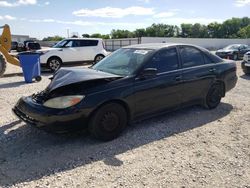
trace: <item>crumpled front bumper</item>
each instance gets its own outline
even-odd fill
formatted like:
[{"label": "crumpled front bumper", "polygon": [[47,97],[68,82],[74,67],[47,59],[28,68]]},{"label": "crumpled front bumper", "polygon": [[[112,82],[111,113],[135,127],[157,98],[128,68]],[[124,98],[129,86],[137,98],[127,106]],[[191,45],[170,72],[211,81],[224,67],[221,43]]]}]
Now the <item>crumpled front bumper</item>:
[{"label": "crumpled front bumper", "polygon": [[91,111],[87,109],[81,109],[78,107],[72,107],[61,110],[62,109],[55,109],[46,107],[33,101],[32,97],[21,97],[18,101],[12,110],[17,117],[25,122],[34,126],[38,128],[43,129],[50,132],[55,132],[59,133],[77,130],[87,128],[88,117]]}]

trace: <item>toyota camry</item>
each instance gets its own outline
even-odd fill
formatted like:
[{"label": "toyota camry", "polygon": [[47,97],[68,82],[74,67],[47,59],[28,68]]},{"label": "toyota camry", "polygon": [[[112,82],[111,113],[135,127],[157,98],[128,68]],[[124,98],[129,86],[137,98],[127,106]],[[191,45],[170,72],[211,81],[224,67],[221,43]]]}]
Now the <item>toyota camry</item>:
[{"label": "toyota camry", "polygon": [[237,79],[235,62],[223,60],[217,56],[200,47],[186,44],[177,44],[160,43],[156,44],[143,44],[124,47],[116,51],[96,64],[89,68],[61,68],[54,75],[49,85],[43,90],[30,96],[20,98],[16,105],[14,106],[13,111],[19,118],[29,124],[48,131],[61,132],[83,129],[87,129],[95,138],[103,140],[111,140],[119,136],[129,122],[161,114],[188,105],[202,105],[209,109],[216,108],[226,93],[236,85]]}]

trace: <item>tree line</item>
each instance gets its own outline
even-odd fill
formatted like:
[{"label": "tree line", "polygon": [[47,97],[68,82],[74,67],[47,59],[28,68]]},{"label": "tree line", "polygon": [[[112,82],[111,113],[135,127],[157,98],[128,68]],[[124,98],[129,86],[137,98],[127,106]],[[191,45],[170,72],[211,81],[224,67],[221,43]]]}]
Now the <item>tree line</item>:
[{"label": "tree line", "polygon": [[[91,34],[82,34],[82,37],[89,38],[117,39],[122,38],[148,37],[171,37],[194,38],[250,38],[250,18],[246,17],[241,18],[235,18],[229,19],[221,23],[214,22],[207,24],[209,25],[205,25],[198,23],[192,24],[184,23],[179,26],[175,25],[161,24],[155,24],[155,23],[150,26],[146,28],[140,28],[133,31],[116,29],[118,30],[113,29],[110,34],[106,34],[104,35],[99,33]],[[54,37],[48,37],[44,39],[52,39]],[[58,36],[55,38],[58,39]]]}]

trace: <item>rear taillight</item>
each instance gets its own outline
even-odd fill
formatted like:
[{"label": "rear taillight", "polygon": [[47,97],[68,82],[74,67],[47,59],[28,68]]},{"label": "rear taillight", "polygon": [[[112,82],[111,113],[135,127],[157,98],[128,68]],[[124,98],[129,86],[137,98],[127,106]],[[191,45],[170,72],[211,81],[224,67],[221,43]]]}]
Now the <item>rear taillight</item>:
[{"label": "rear taillight", "polygon": [[102,40],[102,45],[105,50],[105,44]]}]

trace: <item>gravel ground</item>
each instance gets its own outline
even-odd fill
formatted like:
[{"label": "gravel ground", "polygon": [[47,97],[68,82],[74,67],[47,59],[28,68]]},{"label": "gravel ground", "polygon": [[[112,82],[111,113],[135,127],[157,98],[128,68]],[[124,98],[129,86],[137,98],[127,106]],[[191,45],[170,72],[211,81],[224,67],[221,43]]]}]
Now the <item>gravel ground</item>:
[{"label": "gravel ground", "polygon": [[166,115],[132,124],[119,138],[110,142],[102,143],[91,138],[85,133],[74,135],[52,135],[31,127],[20,121],[12,114],[11,109],[19,97],[27,95],[42,90],[49,82],[49,73],[43,74],[43,79],[40,83],[24,84],[20,68],[9,65],[5,77],[0,79],[0,187],[250,187],[250,77],[244,76],[239,66],[238,73],[239,78],[236,88],[229,92],[220,105],[215,110],[207,110],[200,107],[192,107],[173,112]]}]

